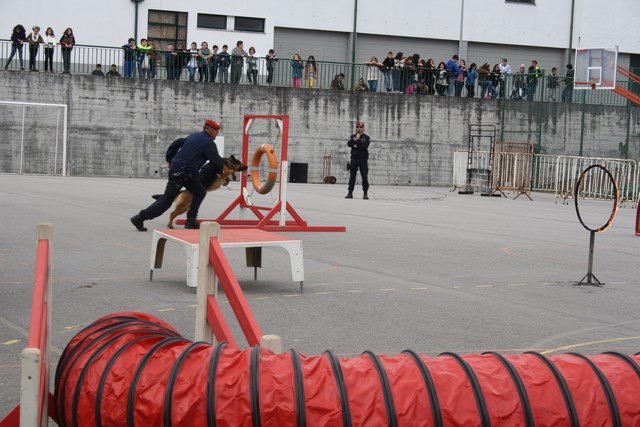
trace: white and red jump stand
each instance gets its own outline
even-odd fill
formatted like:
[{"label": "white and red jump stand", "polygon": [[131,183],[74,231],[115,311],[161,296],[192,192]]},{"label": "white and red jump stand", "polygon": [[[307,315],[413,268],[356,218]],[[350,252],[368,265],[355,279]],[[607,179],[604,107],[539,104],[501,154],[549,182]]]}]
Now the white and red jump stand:
[{"label": "white and red jump stand", "polygon": [[[279,147],[280,155],[276,170],[269,169],[269,174],[279,173],[277,201],[271,206],[261,206],[253,203],[247,188],[249,183],[247,172],[242,172],[240,194],[223,213],[214,220],[222,226],[229,228],[254,227],[270,231],[307,231],[330,232],[346,232],[346,226],[311,226],[299,215],[287,200],[288,162],[287,158],[288,152],[288,140],[289,116],[283,115],[245,115],[243,121],[243,132],[241,161],[249,166],[249,139],[251,126],[255,120],[275,120],[278,128]],[[261,156],[262,145],[256,149],[249,172],[257,170]],[[228,217],[236,208],[240,209],[240,219],[229,219]],[[256,217],[248,219],[243,218],[248,211]],[[292,218],[287,220],[287,213]]]}]

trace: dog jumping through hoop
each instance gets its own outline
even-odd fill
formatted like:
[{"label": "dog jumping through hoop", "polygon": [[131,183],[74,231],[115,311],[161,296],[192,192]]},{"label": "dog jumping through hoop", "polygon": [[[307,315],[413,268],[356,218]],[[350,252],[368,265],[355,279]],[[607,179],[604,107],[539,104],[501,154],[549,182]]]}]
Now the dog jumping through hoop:
[{"label": "dog jumping through hoop", "polygon": [[[207,192],[218,188],[228,183],[234,172],[248,168],[233,158],[228,158],[227,163],[231,167],[225,167],[225,161],[219,156],[215,140],[221,126],[213,120],[206,120],[202,131],[174,141],[167,151],[166,158],[170,165],[168,182],[164,192],[149,206],[130,218],[131,223],[135,226],[138,231],[148,231],[144,226],[144,221],[153,219],[161,215],[171,207],[175,199],[179,197],[177,209],[173,212],[168,227],[172,228],[174,217],[185,211],[177,213],[182,206],[187,206],[187,220],[184,228],[191,229],[198,229],[197,215],[200,206],[205,197]],[[200,180],[201,167],[203,176],[215,177],[210,186]],[[207,168],[202,167],[208,161]],[[241,164],[234,166],[235,161]],[[188,191],[181,191],[184,187]]]}]

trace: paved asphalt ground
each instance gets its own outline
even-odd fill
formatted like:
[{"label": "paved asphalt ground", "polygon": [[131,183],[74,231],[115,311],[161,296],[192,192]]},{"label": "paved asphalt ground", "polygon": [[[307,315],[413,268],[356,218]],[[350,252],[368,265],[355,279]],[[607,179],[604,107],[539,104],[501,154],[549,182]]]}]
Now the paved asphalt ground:
[{"label": "paved asphalt ground", "polygon": [[[346,225],[347,233],[289,233],[303,240],[305,259],[305,294],[298,293],[298,284],[291,281],[287,253],[278,249],[265,249],[257,281],[253,280],[253,270],[244,266],[244,250],[227,250],[227,254],[264,333],[281,335],[286,346],[311,355],[330,349],[342,355],[354,355],[366,350],[392,355],[408,348],[434,356],[442,352],[476,353],[489,350],[518,353],[528,350],[551,352],[568,350],[595,353],[612,349],[628,353],[640,352],[640,280],[637,273],[640,238],[633,235],[636,210],[628,206],[619,210],[611,229],[596,235],[594,274],[607,285],[601,288],[572,285],[587,273],[589,233],[579,224],[573,205],[555,204],[552,194],[532,194],[534,200],[460,195],[445,188],[399,187],[372,187],[370,199],[345,200],[345,185],[289,184],[288,200],[310,225]],[[155,272],[153,283],[148,280],[151,233],[136,232],[128,218],[151,201],[150,195],[164,190],[164,180],[0,175],[0,214],[3,224],[0,233],[0,418],[19,401],[19,356],[27,341],[35,257],[35,226],[41,222],[53,223],[53,362],[73,335],[100,316],[123,310],[139,310],[161,317],[192,339],[194,326],[194,292],[185,286],[186,263],[183,249],[169,241],[163,269]],[[215,218],[238,195],[238,182],[207,196],[201,210],[201,218]],[[606,221],[612,208],[609,202],[586,203],[584,215],[594,223]],[[147,223],[150,228],[165,229],[167,215]],[[241,335],[227,304],[222,303],[237,337]],[[254,198],[254,203],[271,206],[274,201],[271,195]]]}]

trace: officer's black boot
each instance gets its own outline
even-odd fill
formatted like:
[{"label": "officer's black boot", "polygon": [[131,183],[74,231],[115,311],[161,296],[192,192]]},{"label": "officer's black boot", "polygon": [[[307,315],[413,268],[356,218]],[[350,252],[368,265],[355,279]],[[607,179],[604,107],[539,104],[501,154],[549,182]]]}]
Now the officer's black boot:
[{"label": "officer's black boot", "polygon": [[369,198],[366,191],[365,193],[364,191],[363,199],[368,200]]},{"label": "officer's black boot", "polygon": [[185,229],[199,229],[200,227],[200,225],[195,218],[187,218],[185,225]]},{"label": "officer's black boot", "polygon": [[347,199],[352,199],[353,197],[352,191],[349,191],[347,195],[347,196],[344,197]]},{"label": "officer's black boot", "polygon": [[147,231],[147,228],[143,226],[144,220],[141,215],[142,214],[138,214],[130,218],[131,223],[135,226],[137,230],[142,232]]}]

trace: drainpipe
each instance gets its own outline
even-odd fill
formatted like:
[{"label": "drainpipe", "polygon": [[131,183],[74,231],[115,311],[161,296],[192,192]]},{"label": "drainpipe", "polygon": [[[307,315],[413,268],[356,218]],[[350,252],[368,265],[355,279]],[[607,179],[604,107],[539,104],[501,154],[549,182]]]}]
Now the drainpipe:
[{"label": "drainpipe", "polygon": [[139,3],[140,3],[145,0],[130,0],[135,3],[135,7],[134,28],[134,38],[136,45],[138,42],[138,21]]},{"label": "drainpipe", "polygon": [[566,64],[572,63],[571,59],[572,57],[572,46],[573,32],[574,22],[575,4],[575,0],[572,0],[571,5],[570,31],[569,36],[569,42],[567,54],[567,60]]},{"label": "drainpipe", "polygon": [[459,43],[458,54],[460,58],[466,57],[466,48],[463,44],[463,39],[464,17],[464,0],[461,0],[461,13],[460,28]]},{"label": "drainpipe", "polygon": [[354,0],[354,16],[352,38],[352,44],[351,48],[352,52],[351,59],[351,90],[355,85],[355,61],[356,57],[357,37],[357,28],[358,6],[358,0]]}]

